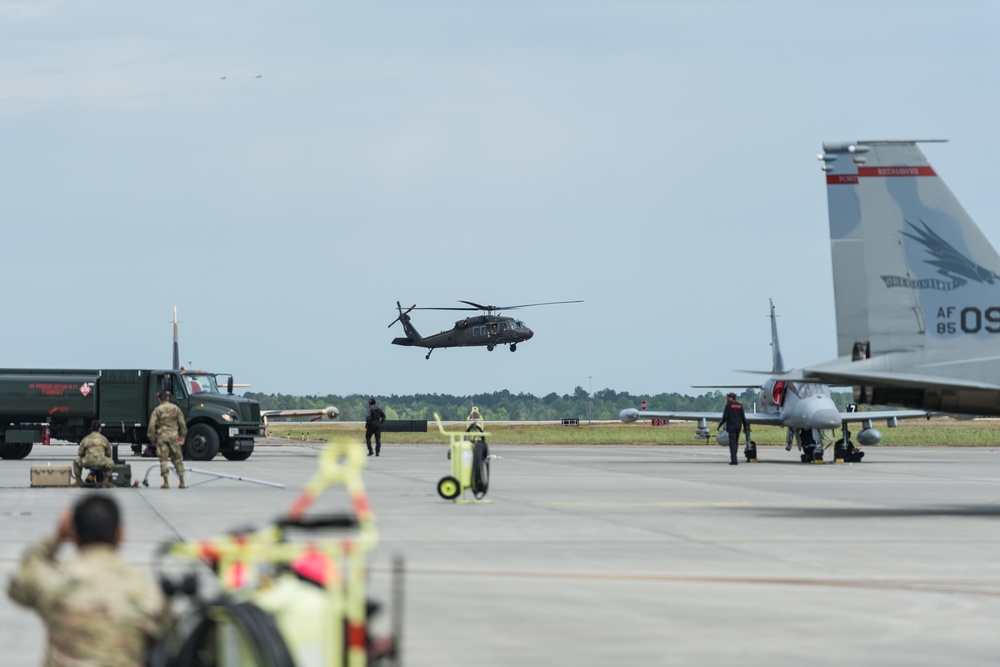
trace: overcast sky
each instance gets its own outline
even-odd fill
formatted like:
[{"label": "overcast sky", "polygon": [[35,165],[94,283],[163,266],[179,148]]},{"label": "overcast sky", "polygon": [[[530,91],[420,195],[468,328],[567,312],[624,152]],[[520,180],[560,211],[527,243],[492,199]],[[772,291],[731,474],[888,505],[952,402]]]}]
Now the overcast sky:
[{"label": "overcast sky", "polygon": [[[171,364],[171,308],[180,310],[182,362],[223,372],[266,393],[472,394],[503,389],[538,394],[610,387],[635,393],[692,392],[691,385],[758,382],[737,369],[770,369],[768,297],[775,299],[785,363],[794,367],[834,358],[836,346],[824,179],[816,157],[824,140],[947,138],[951,142],[924,147],[929,159],[994,243],[1000,241],[993,155],[1000,152],[997,120],[999,5],[994,2],[609,1],[401,2],[176,2],[1,0],[0,10],[0,205],[4,244],[0,344],[7,367],[162,368]],[[577,299],[586,303],[510,311],[535,330],[535,338],[511,353],[507,348],[424,351],[393,346],[395,305],[452,306],[460,299],[499,305]],[[451,327],[457,313],[423,311],[412,322],[425,335]]]}]

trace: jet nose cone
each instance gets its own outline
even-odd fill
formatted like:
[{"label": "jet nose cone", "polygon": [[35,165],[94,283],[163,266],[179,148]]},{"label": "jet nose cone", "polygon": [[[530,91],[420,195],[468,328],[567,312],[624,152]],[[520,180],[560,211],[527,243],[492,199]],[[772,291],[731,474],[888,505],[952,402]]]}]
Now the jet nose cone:
[{"label": "jet nose cone", "polygon": [[629,408],[621,410],[619,417],[622,422],[627,423],[633,423],[638,419],[639,415],[639,411],[633,408]]},{"label": "jet nose cone", "polygon": [[837,428],[841,426],[841,420],[839,411],[829,408],[824,408],[816,411],[812,414],[811,419],[814,425],[814,428],[829,429]]}]

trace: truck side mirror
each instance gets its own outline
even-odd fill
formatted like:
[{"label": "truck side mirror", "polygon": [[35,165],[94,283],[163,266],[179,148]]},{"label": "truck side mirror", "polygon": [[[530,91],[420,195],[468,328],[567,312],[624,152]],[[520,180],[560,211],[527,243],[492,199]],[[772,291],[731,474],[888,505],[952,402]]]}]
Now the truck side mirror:
[{"label": "truck side mirror", "polygon": [[233,378],[231,375],[228,379],[227,384],[227,392],[230,396],[231,395],[233,394],[234,382]]}]

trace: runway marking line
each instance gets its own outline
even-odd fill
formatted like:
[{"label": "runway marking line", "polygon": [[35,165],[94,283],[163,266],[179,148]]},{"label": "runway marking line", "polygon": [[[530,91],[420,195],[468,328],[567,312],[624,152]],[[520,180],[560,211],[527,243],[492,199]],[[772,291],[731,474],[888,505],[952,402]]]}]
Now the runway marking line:
[{"label": "runway marking line", "polygon": [[746,507],[750,506],[750,502],[746,500],[739,501],[719,501],[715,502],[701,501],[671,501],[649,502],[596,502],[592,501],[568,502],[555,501],[551,502],[531,502],[523,504],[534,506],[549,507]]},{"label": "runway marking line", "polygon": [[601,581],[700,583],[803,586],[862,589],[892,589],[904,591],[972,595],[988,597],[1000,597],[1000,588],[986,591],[982,586],[1000,586],[1000,582],[970,582],[888,581],[837,579],[813,579],[766,577],[737,577],[697,575],[652,575],[605,573],[517,572],[494,572],[463,570],[435,570],[415,568],[408,568],[406,573],[448,577],[461,576],[562,579]]}]

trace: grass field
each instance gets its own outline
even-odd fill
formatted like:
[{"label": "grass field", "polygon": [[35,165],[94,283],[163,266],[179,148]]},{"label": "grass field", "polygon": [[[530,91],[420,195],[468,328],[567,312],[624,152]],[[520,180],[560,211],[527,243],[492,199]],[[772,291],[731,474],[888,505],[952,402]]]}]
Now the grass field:
[{"label": "grass field", "polygon": [[[642,423],[597,422],[589,426],[585,423],[570,428],[555,424],[484,424],[491,444],[626,444],[649,445],[687,445],[705,443],[694,438],[695,424],[691,422],[672,422],[669,427],[655,427]],[[874,425],[883,435],[881,446],[1000,446],[1000,420],[978,420],[960,421],[947,418],[901,421],[896,429],[888,429],[884,423]],[[317,440],[350,439],[364,441],[364,426],[360,423],[270,424],[270,436],[295,440]],[[440,433],[432,421],[427,433],[383,433],[382,442],[389,444],[414,443],[448,443],[448,438]],[[752,430],[753,440],[761,445],[785,445],[785,432],[783,428],[757,426]],[[854,437],[860,430],[860,424],[853,424],[850,429]],[[460,425],[447,425],[448,430],[465,429]],[[841,432],[837,430],[828,434],[838,438]]]}]

